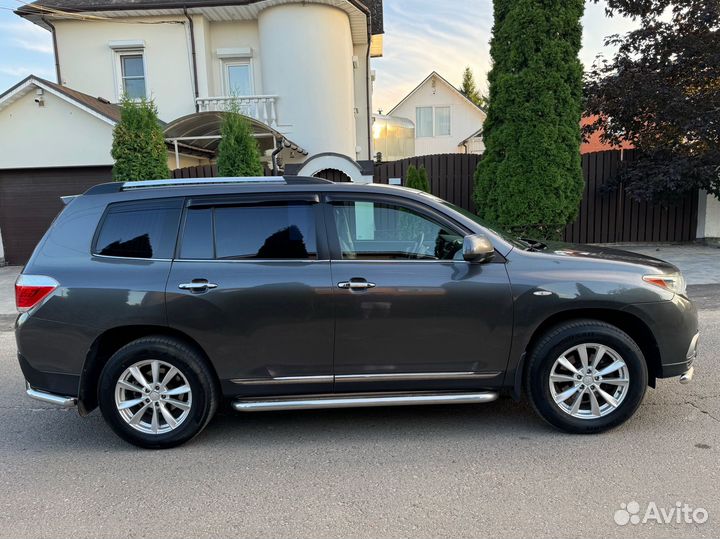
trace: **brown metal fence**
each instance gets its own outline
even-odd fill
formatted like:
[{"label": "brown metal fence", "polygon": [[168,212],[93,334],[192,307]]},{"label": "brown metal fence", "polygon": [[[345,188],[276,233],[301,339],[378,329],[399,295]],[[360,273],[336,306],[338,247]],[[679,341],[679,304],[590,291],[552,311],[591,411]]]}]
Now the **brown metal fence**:
[{"label": "brown metal fence", "polygon": [[[582,155],[582,167],[585,180],[585,190],[577,218],[564,231],[564,240],[581,243],[644,242],[680,242],[695,240],[698,206],[697,192],[689,193],[673,205],[665,206],[635,202],[621,188],[607,193],[603,186],[615,176],[623,162],[628,162],[637,158],[637,152],[633,150],[617,151],[613,150]],[[459,154],[439,154],[414,157],[375,165],[374,182],[387,184],[391,178],[400,178],[403,183],[409,166],[425,167],[433,194],[471,211],[475,211],[473,196],[475,170],[481,158],[477,155]],[[206,165],[173,170],[173,178],[213,177],[217,175],[217,165]],[[335,181],[347,180],[343,174],[326,171],[322,176]]]},{"label": "brown metal fence", "polygon": [[201,165],[181,168],[170,171],[173,179],[182,178],[204,178],[217,177],[218,173],[216,164],[209,165]]},{"label": "brown metal fence", "polygon": [[392,162],[380,163],[375,166],[374,182],[388,184],[390,178],[400,178],[403,183],[409,166],[423,167],[427,170],[431,193],[457,205],[474,212],[475,206],[473,198],[474,180],[474,173],[481,158],[479,155],[469,154],[438,154],[413,157]]},{"label": "brown metal fence", "polygon": [[629,197],[622,188],[607,193],[603,186],[615,176],[623,162],[631,162],[638,157],[638,152],[634,150],[616,150],[583,154],[582,164],[585,181],[585,189],[578,216],[574,222],[568,225],[565,231],[566,241],[594,243],[629,242],[680,242],[695,240],[698,209],[698,192],[691,192],[677,200],[674,204],[666,206],[644,202],[638,202]]}]

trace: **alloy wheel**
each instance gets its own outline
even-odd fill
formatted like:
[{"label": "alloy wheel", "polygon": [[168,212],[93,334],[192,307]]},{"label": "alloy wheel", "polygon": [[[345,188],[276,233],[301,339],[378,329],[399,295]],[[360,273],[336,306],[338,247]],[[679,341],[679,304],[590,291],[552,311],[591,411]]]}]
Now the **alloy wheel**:
[{"label": "alloy wheel", "polygon": [[627,365],[620,355],[613,349],[605,345],[594,343],[583,343],[569,349],[556,359],[550,372],[549,385],[552,398],[559,409],[573,417],[581,419],[596,419],[607,415],[618,409],[628,393],[630,380]]},{"label": "alloy wheel", "polygon": [[188,418],[192,405],[192,391],[187,379],[183,373],[171,364],[155,359],[149,359],[134,363],[124,371],[117,381],[115,389],[115,405],[120,416],[130,427],[147,434],[164,434],[177,428]]}]

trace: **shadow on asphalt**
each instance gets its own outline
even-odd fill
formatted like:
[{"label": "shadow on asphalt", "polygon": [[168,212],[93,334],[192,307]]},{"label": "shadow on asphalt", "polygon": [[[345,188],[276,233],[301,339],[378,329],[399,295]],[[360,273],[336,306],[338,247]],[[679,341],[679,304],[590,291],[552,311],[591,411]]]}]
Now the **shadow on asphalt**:
[{"label": "shadow on asphalt", "polygon": [[[331,410],[285,411],[245,414],[228,410],[221,410],[202,434],[184,446],[204,450],[214,447],[235,446],[239,451],[246,447],[265,447],[274,450],[306,444],[314,446],[326,444],[357,444],[399,442],[414,444],[445,442],[479,441],[485,436],[506,437],[509,444],[512,440],[564,435],[546,424],[536,416],[528,404],[507,398],[485,405],[425,406]],[[136,451],[133,446],[116,437],[104,421],[98,410],[83,419],[76,412],[35,407],[25,402],[23,406],[4,410],[5,435],[0,447],[12,446],[17,450],[33,453],[62,452],[72,449],[83,453],[99,451],[106,452]]]}]

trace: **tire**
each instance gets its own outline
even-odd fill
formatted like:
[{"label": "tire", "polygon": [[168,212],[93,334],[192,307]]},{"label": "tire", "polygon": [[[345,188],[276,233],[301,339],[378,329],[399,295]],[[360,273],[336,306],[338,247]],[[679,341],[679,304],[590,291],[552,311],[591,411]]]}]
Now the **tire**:
[{"label": "tire", "polygon": [[159,449],[171,448],[185,443],[200,433],[213,417],[218,406],[219,394],[214,375],[200,354],[179,340],[161,336],[150,336],[133,341],[115,352],[103,369],[98,386],[98,401],[103,417],[118,436],[135,445],[146,448]]},{"label": "tire", "polygon": [[[526,389],[533,408],[546,421],[555,427],[571,433],[585,434],[600,433],[622,424],[634,414],[643,399],[648,383],[647,365],[641,349],[625,332],[610,324],[596,320],[582,319],[561,324],[549,330],[537,343],[530,352],[526,373]],[[593,365],[597,357],[598,365]]]}]

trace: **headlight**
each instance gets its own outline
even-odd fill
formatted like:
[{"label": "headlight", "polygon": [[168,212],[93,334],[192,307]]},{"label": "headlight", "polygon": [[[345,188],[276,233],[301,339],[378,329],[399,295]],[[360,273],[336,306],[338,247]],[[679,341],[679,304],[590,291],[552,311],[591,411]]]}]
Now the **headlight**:
[{"label": "headlight", "polygon": [[651,275],[644,275],[643,280],[649,283],[666,289],[677,294],[686,295],[686,283],[685,279],[681,273],[677,272],[678,273]]}]

